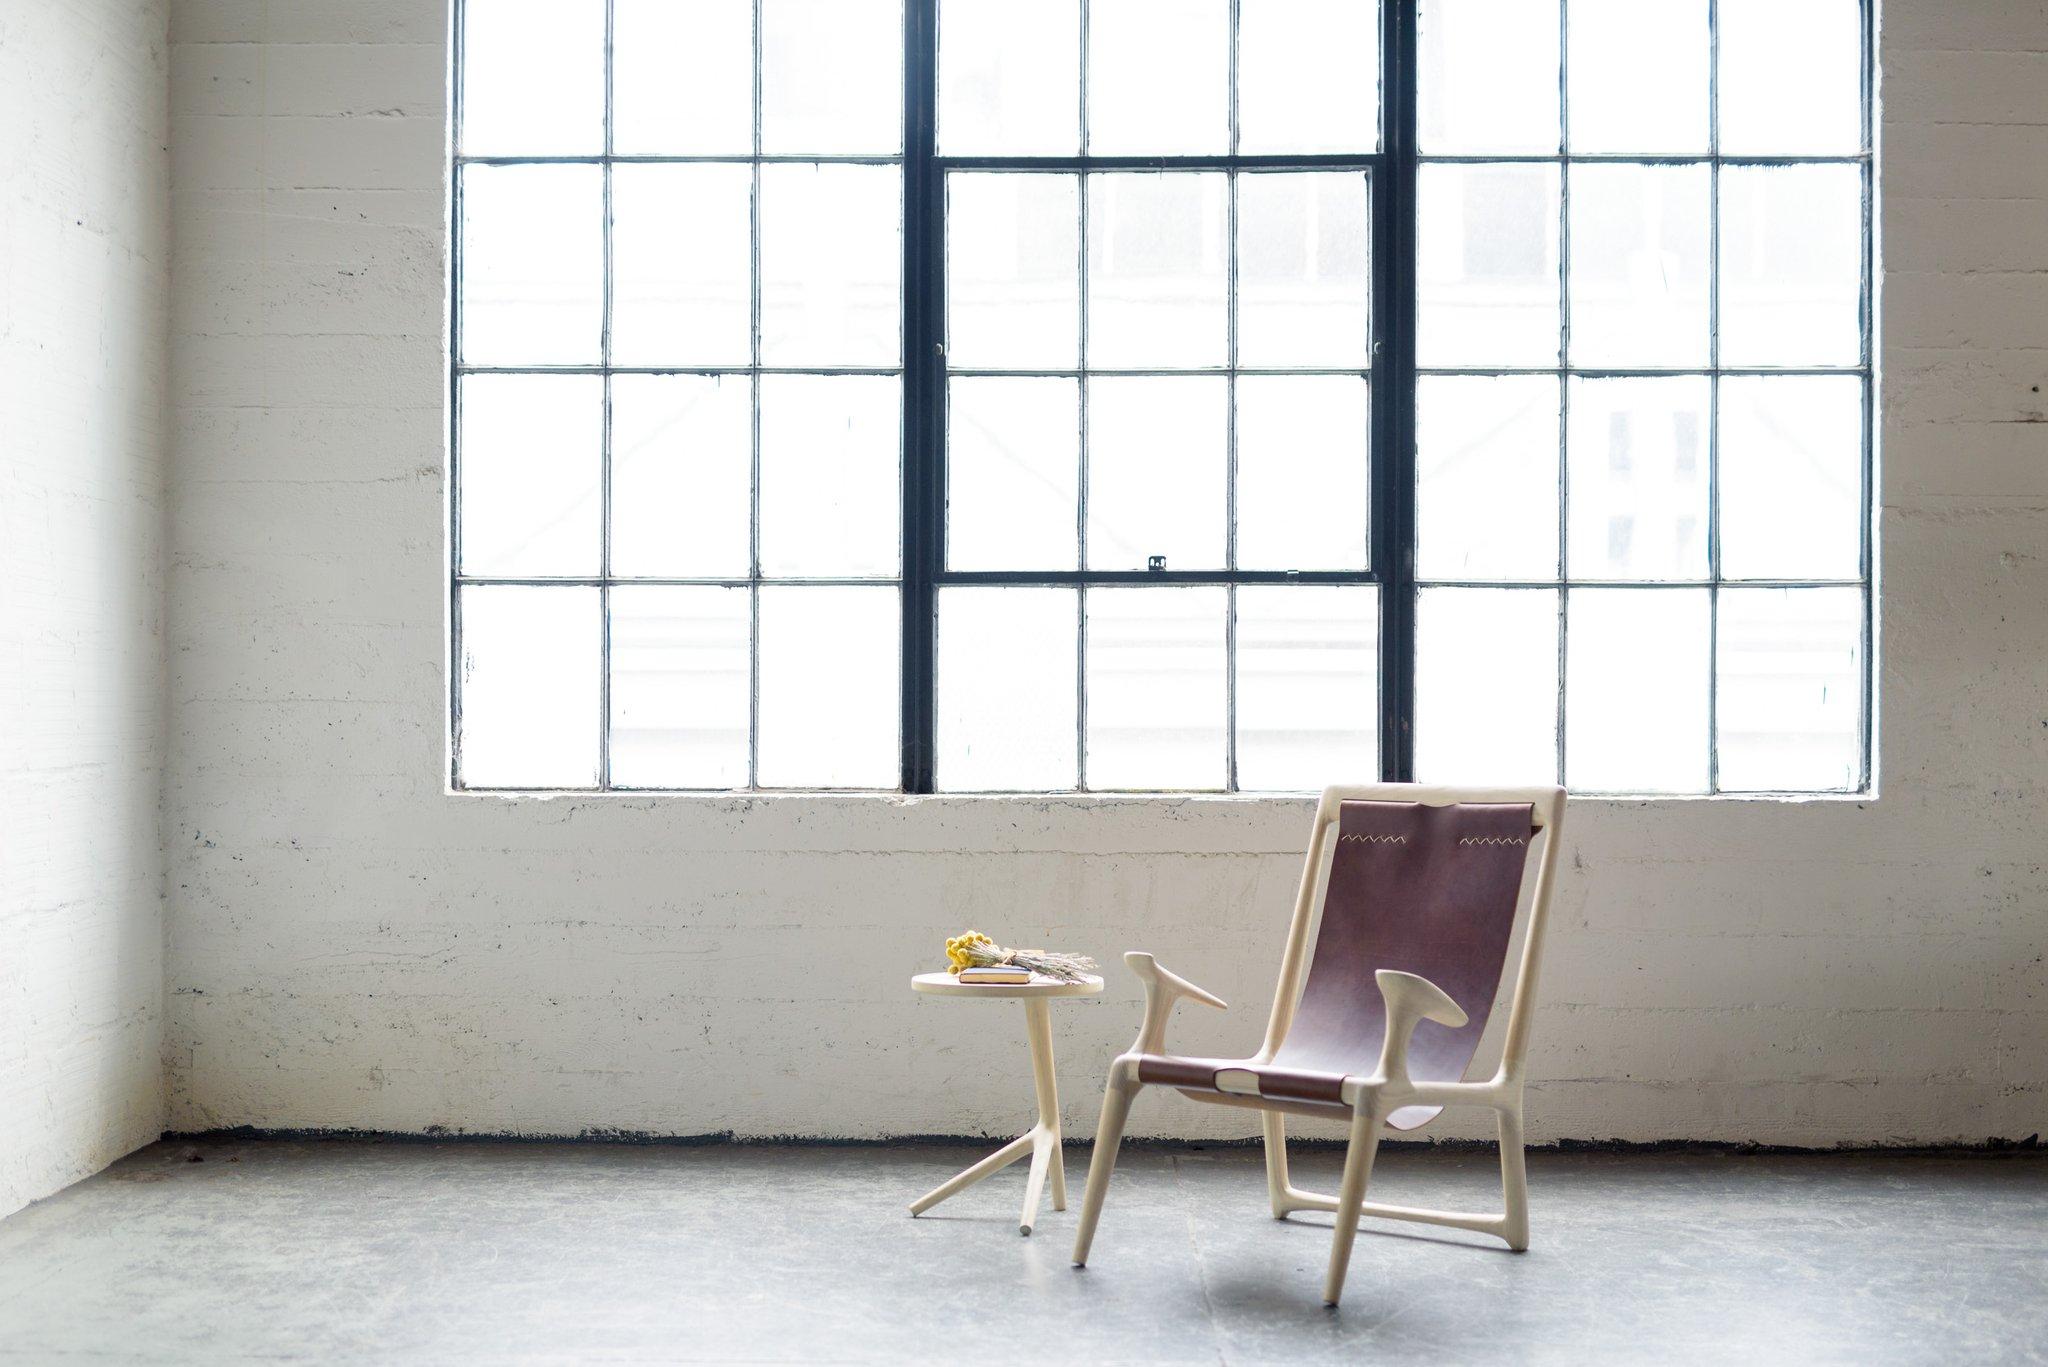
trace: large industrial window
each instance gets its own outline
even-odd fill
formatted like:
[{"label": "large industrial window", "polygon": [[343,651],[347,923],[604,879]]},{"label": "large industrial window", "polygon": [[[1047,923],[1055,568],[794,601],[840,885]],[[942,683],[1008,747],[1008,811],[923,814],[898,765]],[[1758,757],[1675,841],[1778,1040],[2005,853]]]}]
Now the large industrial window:
[{"label": "large industrial window", "polygon": [[1869,779],[1871,219],[1869,16],[1848,0],[1006,0],[459,0],[456,13],[451,515],[454,786],[465,789],[1302,790],[1358,779],[1561,781],[1584,793],[1862,791]]}]

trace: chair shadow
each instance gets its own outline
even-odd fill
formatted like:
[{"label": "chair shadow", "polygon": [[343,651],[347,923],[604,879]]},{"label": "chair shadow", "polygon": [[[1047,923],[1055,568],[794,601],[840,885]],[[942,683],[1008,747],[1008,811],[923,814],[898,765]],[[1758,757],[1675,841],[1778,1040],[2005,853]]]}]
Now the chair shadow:
[{"label": "chair shadow", "polygon": [[1271,1325],[1292,1323],[1308,1329],[1320,1324],[1328,1332],[1350,1338],[1361,1331],[1371,1331],[1398,1317],[1408,1321],[1427,1310],[1415,1302],[1372,1292],[1355,1284],[1347,1286],[1345,1298],[1337,1307],[1325,1304],[1321,1298],[1321,1267],[1316,1267],[1290,1284],[1286,1278],[1252,1274],[1212,1276],[1206,1289],[1213,1315],[1233,1322],[1244,1320]]},{"label": "chair shadow", "polygon": [[[1252,1315],[1261,1320],[1322,1320],[1335,1330],[1338,1325],[1348,1325],[1351,1332],[1416,1311],[1407,1301],[1391,1306],[1361,1295],[1362,1288],[1350,1285],[1342,1305],[1332,1308],[1321,1300],[1322,1279],[1329,1246],[1318,1238],[1307,1251],[1309,1255],[1296,1278],[1275,1274],[1268,1268],[1237,1270],[1209,1265],[1207,1291],[1215,1310],[1233,1315]],[[1469,1231],[1445,1230],[1441,1234],[1418,1229],[1382,1228],[1360,1223],[1358,1235],[1459,1248],[1478,1253],[1514,1254],[1514,1250]],[[1303,1220],[1296,1215],[1284,1222],[1325,1237],[1333,1235],[1333,1219]],[[1359,1266],[1354,1256],[1351,1281],[1357,1282]]]},{"label": "chair shadow", "polygon": [[[1377,1225],[1361,1222],[1357,1230],[1358,1236],[1411,1241],[1513,1256],[1516,1251],[1490,1236],[1475,1232],[1446,1228],[1440,1234],[1413,1227]],[[1289,1216],[1283,1223],[1334,1235],[1334,1217],[1324,1212],[1314,1212],[1323,1219],[1306,1219],[1298,1212]]]}]

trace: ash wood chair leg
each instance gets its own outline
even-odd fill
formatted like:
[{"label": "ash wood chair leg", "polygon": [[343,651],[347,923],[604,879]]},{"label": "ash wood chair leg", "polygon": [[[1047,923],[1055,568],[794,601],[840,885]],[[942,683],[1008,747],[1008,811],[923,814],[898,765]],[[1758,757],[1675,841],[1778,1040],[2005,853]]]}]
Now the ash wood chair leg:
[{"label": "ash wood chair leg", "polygon": [[1346,1161],[1335,1213],[1335,1225],[1323,1299],[1327,1306],[1336,1306],[1341,1298],[1365,1194],[1379,1141],[1380,1119],[1376,1105],[1362,1104],[1355,1109],[1350,1132]]},{"label": "ash wood chair leg", "polygon": [[1504,1214],[1500,1233],[1509,1248],[1517,1252],[1526,1251],[1529,1245],[1529,1230],[1525,1152],[1522,1118],[1518,1110],[1504,1108],[1498,1112]]},{"label": "ash wood chair leg", "polygon": [[1125,1079],[1122,1064],[1113,1069],[1105,1092],[1071,1260],[1075,1267],[1085,1266],[1111,1175],[1116,1162],[1123,1130],[1139,1084]]},{"label": "ash wood chair leg", "polygon": [[1262,1111],[1265,1165],[1270,1206],[1274,1219],[1285,1219],[1294,1206],[1289,1200],[1290,1185],[1283,1112]]}]

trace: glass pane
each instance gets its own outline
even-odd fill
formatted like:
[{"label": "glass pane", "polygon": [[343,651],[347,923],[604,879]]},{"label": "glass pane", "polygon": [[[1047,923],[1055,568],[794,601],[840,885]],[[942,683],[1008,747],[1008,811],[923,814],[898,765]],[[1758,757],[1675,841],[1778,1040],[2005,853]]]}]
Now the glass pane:
[{"label": "glass pane", "polygon": [[1168,569],[1220,568],[1225,564],[1227,505],[1227,382],[1220,377],[1092,378],[1088,382],[1088,476],[1086,565],[1092,569],[1147,569],[1149,557],[1164,556]]},{"label": "glass pane", "polygon": [[1417,564],[1422,578],[1446,580],[1553,580],[1558,573],[1560,394],[1558,379],[1549,376],[1423,377],[1417,381]]},{"label": "glass pane", "polygon": [[1569,0],[1568,146],[1574,154],[1704,152],[1708,145],[1709,0]]},{"label": "glass pane", "polygon": [[1709,782],[1709,595],[1706,589],[1575,589],[1569,595],[1567,634],[1566,767],[1568,787],[1587,792],[1705,792]]},{"label": "glass pane", "polygon": [[1556,366],[1559,358],[1559,172],[1555,165],[1423,165],[1419,170],[1420,230],[1418,250],[1418,359],[1424,367],[1487,366]]},{"label": "glass pane", "polygon": [[1558,596],[1556,589],[1517,590],[1449,588],[1421,590],[1417,607],[1416,714],[1416,765],[1418,778],[1423,782],[1489,784],[1557,782]]},{"label": "glass pane", "polygon": [[751,594],[746,588],[643,586],[611,589],[611,782],[618,787],[729,789],[747,787],[751,692],[750,664]]},{"label": "glass pane", "polygon": [[1709,352],[1710,173],[1706,166],[1578,165],[1572,168],[1570,194],[1572,242],[1570,360],[1572,365],[1644,368],[1706,365]]},{"label": "glass pane", "polygon": [[1206,586],[1181,588],[1094,588],[1086,593],[1086,785],[1095,790],[1222,789],[1227,781],[1226,589]]},{"label": "glass pane", "polygon": [[1226,0],[1091,0],[1088,11],[1088,152],[1092,155],[1177,155],[1220,154],[1229,152],[1229,6]]},{"label": "glass pane", "polygon": [[1246,154],[1369,151],[1378,147],[1378,6],[1353,0],[1261,0],[1241,8],[1237,61],[1239,89],[1239,151]]},{"label": "glass pane", "polygon": [[594,576],[599,572],[601,528],[602,378],[588,376],[466,375],[459,381],[459,455],[460,567],[463,574],[480,577]]},{"label": "glass pane", "polygon": [[596,364],[600,358],[603,281],[603,206],[601,169],[593,165],[472,165],[461,168],[460,358],[469,365]]},{"label": "glass pane", "polygon": [[1559,56],[1560,24],[1557,0],[1424,0],[1420,17],[1420,69],[1418,97],[1421,147],[1425,154],[1555,153],[1559,148]]},{"label": "glass pane", "polygon": [[949,387],[947,465],[947,563],[955,570],[1078,569],[1079,382],[1069,378],[954,378]]},{"label": "glass pane", "polygon": [[1025,6],[1010,0],[941,0],[939,15],[939,78],[938,149],[942,155],[1074,155],[1079,149],[1079,0],[1040,0]]},{"label": "glass pane", "polygon": [[1704,375],[1672,378],[1570,379],[1567,445],[1569,486],[1567,566],[1571,579],[1705,579],[1708,573],[1707,524],[1708,490],[1707,430],[1710,383]]},{"label": "glass pane", "polygon": [[631,366],[664,364],[747,365],[752,358],[751,169],[743,164],[621,165],[613,169],[613,285],[612,356],[615,364]]},{"label": "glass pane", "polygon": [[1358,173],[1294,174],[1259,173],[1239,176],[1238,260],[1238,364],[1248,367],[1367,368],[1371,361],[1369,228],[1369,186]]},{"label": "glass pane", "polygon": [[904,28],[901,0],[759,0],[762,47],[762,150],[769,154],[897,154],[902,148],[902,61]]},{"label": "glass pane", "polygon": [[1215,173],[1112,173],[1089,177],[1088,365],[1095,368],[1186,368],[1222,366],[1227,357],[1225,176]]},{"label": "glass pane", "polygon": [[901,174],[895,166],[770,164],[760,168],[761,355],[763,364],[774,366],[845,365],[896,366],[900,361],[901,265]]},{"label": "glass pane", "polygon": [[1318,792],[1329,785],[1378,781],[1378,589],[1370,586],[1246,586],[1236,589],[1236,695],[1238,788],[1245,790]]},{"label": "glass pane", "polygon": [[612,567],[614,575],[673,578],[745,578],[751,565],[752,386],[747,376],[617,375],[612,378]]},{"label": "glass pane", "polygon": [[765,375],[760,378],[760,559],[765,576],[896,576],[900,562],[901,484],[900,480],[901,390],[896,377]]},{"label": "glass pane", "polygon": [[468,155],[595,155],[603,152],[605,0],[467,0],[464,6],[461,149]]},{"label": "glass pane", "polygon": [[750,154],[753,149],[753,14],[749,3],[676,4],[674,0],[615,0],[613,52],[614,80],[613,138],[615,151],[624,154],[704,155]]},{"label": "glass pane", "polygon": [[758,782],[764,787],[896,789],[900,786],[900,594],[890,586],[763,586],[759,591],[759,731]]},{"label": "glass pane", "polygon": [[937,784],[943,791],[1055,791],[1076,787],[1078,631],[1077,595],[1072,589],[955,587],[939,589],[937,708]]},{"label": "glass pane", "polygon": [[1721,572],[1727,578],[1852,579],[1860,575],[1864,499],[1862,486],[1863,386],[1860,377],[1724,377],[1719,383],[1720,420],[1718,442]]},{"label": "glass pane", "polygon": [[1862,169],[1853,165],[1812,165],[1791,167],[1726,167],[1722,173],[1720,196],[1721,228],[1720,363],[1733,366],[1856,365],[1861,355]]},{"label": "glass pane", "polygon": [[1804,155],[1845,154],[1861,150],[1862,35],[1859,0],[1718,0],[1716,23],[1719,64],[1719,144],[1723,154]]},{"label": "glass pane", "polygon": [[1062,369],[1076,366],[1080,334],[1079,177],[1053,174],[952,174],[947,177],[947,360],[953,367],[977,369]]},{"label": "glass pane", "polygon": [[1370,516],[1370,453],[1369,386],[1362,376],[1246,377],[1237,380],[1237,565],[1246,569],[1367,569]]},{"label": "glass pane", "polygon": [[1862,636],[1863,592],[1854,588],[1780,590],[1726,588],[1719,593],[1717,723],[1719,782],[1723,791],[1807,791],[1852,790],[1861,786]]},{"label": "glass pane", "polygon": [[456,723],[459,784],[468,788],[593,788],[598,781],[602,643],[600,591],[594,587],[462,586],[458,598],[460,657]]}]

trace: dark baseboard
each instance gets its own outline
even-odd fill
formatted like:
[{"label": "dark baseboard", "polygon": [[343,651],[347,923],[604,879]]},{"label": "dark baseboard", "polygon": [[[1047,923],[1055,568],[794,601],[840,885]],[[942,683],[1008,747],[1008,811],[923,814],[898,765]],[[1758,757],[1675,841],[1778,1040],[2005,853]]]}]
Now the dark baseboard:
[{"label": "dark baseboard", "polygon": [[[198,1131],[167,1131],[159,1137],[164,1143],[289,1142],[347,1141],[404,1144],[603,1144],[672,1147],[728,1146],[761,1148],[794,1147],[855,1148],[984,1145],[1015,1138],[1007,1134],[916,1134],[871,1138],[848,1138],[795,1135],[739,1138],[732,1130],[681,1136],[602,1127],[571,1134],[530,1134],[462,1131],[433,1126],[421,1131],[392,1131],[346,1128],[278,1128],[237,1126]],[[1859,1155],[1966,1157],[2016,1157],[2048,1154],[2036,1134],[2017,1139],[1998,1137],[1938,1144],[1843,1144],[1824,1148],[1740,1142],[1673,1139],[1634,1142],[1615,1139],[1567,1139],[1530,1147],[1530,1152],[1581,1154],[1675,1154],[1725,1156],[1824,1156]],[[1187,1152],[1256,1148],[1262,1141],[1252,1137],[1226,1140],[1128,1139],[1125,1147],[1146,1151]],[[1493,1140],[1387,1140],[1380,1145],[1382,1151],[1462,1153],[1493,1151]],[[1290,1138],[1290,1146],[1301,1151],[1342,1150],[1342,1139]],[[1069,1147],[1088,1147],[1091,1141],[1069,1138]]]}]

